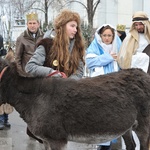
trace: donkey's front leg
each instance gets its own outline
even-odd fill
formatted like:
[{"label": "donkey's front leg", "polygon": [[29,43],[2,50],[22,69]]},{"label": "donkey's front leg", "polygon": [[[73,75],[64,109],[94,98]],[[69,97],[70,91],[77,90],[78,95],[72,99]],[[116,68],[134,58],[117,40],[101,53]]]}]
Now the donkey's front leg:
[{"label": "donkey's front leg", "polygon": [[67,140],[50,140],[48,141],[44,141],[45,150],[67,150]]}]

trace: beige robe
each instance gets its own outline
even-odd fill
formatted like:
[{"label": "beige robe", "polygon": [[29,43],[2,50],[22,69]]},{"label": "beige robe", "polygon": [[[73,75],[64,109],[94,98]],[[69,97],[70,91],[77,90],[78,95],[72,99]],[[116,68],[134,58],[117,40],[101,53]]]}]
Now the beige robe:
[{"label": "beige robe", "polygon": [[[141,22],[143,23],[145,27],[144,31],[144,35],[150,45],[150,21],[148,20],[143,20],[141,21],[133,21],[133,23],[130,30],[128,35],[126,37],[123,42],[119,53],[118,56],[117,60],[119,65],[121,69],[124,69],[131,68],[131,65],[132,57],[136,52],[136,51],[139,46],[139,39],[137,30],[134,27],[134,22]],[[133,17],[134,18],[139,17],[146,18],[148,17],[144,14],[146,13],[141,12],[137,12]]]}]

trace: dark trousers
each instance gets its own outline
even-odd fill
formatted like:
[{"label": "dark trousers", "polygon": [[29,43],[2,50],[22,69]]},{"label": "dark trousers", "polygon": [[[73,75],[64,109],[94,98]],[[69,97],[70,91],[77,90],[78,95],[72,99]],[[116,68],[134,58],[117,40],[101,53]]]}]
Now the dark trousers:
[{"label": "dark trousers", "polygon": [[1,115],[0,116],[0,121],[3,122],[3,123],[8,121],[8,114],[3,113],[5,114]]}]

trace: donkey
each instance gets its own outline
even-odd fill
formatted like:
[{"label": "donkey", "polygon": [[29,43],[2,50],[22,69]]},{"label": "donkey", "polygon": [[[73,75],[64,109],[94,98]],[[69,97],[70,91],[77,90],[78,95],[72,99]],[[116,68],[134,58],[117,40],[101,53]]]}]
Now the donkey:
[{"label": "donkey", "polygon": [[[94,144],[109,141],[122,135],[125,140],[127,150],[135,150],[135,143],[130,133],[131,130],[135,130],[140,142],[140,150],[148,150],[149,141],[150,113],[150,76],[139,69],[132,69],[122,70],[118,72],[112,73],[91,78],[85,78],[78,80],[67,78],[66,79],[53,77],[46,78],[32,77],[24,77],[19,74],[15,62],[9,64],[6,60],[0,59],[0,105],[4,103],[8,103],[12,105],[20,115],[20,116],[27,124],[31,132],[38,138],[42,139],[46,150],[62,150],[67,148],[67,141],[73,141],[83,143]],[[133,128],[134,123],[138,122],[137,128]]]}]

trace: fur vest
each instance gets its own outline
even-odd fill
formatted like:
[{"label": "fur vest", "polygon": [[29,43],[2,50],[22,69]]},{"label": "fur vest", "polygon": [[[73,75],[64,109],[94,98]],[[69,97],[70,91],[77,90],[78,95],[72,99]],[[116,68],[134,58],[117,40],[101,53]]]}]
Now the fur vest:
[{"label": "fur vest", "polygon": [[53,39],[47,38],[42,39],[40,42],[37,43],[36,47],[38,47],[40,45],[44,46],[46,54],[46,56],[45,61],[43,66],[50,67],[54,69],[56,69],[56,67],[55,66],[51,66],[49,62],[50,57],[50,53],[53,43]]}]

